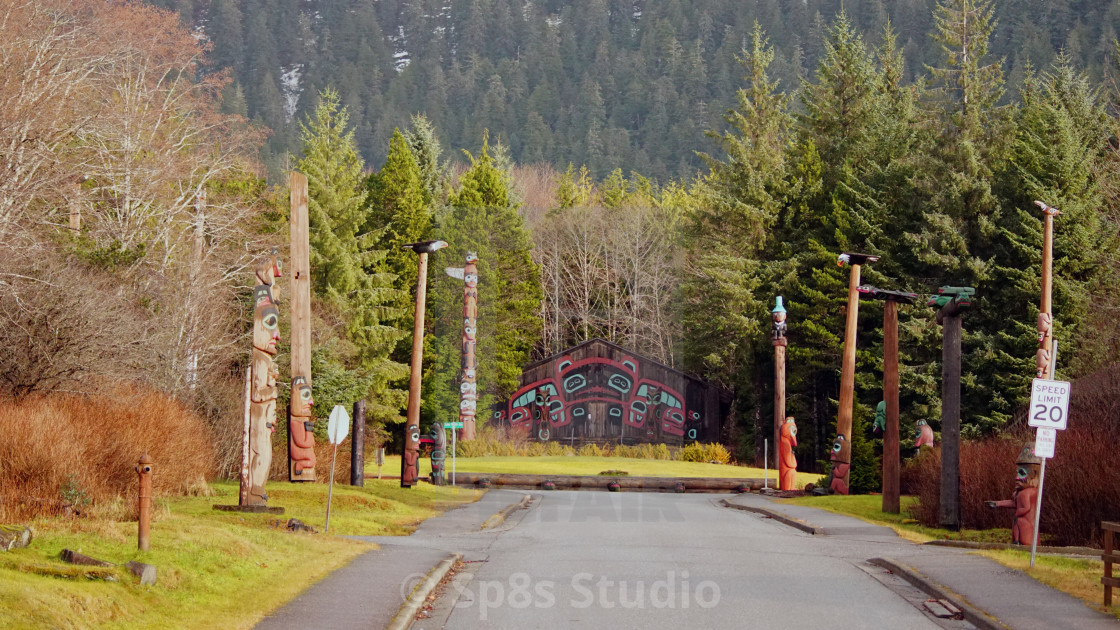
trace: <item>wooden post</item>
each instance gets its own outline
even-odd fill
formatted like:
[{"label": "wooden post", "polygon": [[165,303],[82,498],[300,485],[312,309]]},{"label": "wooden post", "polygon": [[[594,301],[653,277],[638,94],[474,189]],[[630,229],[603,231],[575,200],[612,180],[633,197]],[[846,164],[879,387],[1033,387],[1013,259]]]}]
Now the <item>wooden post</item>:
[{"label": "wooden post", "polygon": [[960,442],[960,388],[961,366],[961,314],[952,302],[942,309],[943,339],[941,450],[941,484],[939,514],[939,525],[950,530],[960,530],[960,485],[959,464]]},{"label": "wooden post", "polygon": [[154,460],[145,452],[140,458],[136,468],[139,478],[138,507],[139,518],[138,527],[138,550],[143,551],[150,551],[150,545],[152,478],[152,465]]},{"label": "wooden post", "polygon": [[1104,549],[1102,555],[1102,559],[1104,563],[1103,575],[1101,582],[1104,587],[1104,606],[1109,608],[1112,604],[1112,590],[1114,586],[1120,586],[1120,580],[1113,577],[1112,566],[1114,562],[1120,562],[1120,555],[1115,554],[1114,540],[1114,532],[1120,531],[1120,523],[1112,522],[1102,522],[1101,526],[1104,531]]},{"label": "wooden post", "polygon": [[249,491],[250,487],[249,472],[250,435],[251,415],[251,392],[252,370],[251,366],[246,368],[246,375],[244,393],[242,444],[242,457],[240,475],[239,506],[245,506],[249,505]]},{"label": "wooden post", "polygon": [[886,425],[884,429],[882,464],[882,512],[894,514],[900,513],[900,490],[899,469],[900,465],[899,440],[899,385],[898,362],[898,301],[889,300],[884,303],[884,374],[883,378],[884,398],[886,405]]},{"label": "wooden post", "polygon": [[[842,266],[845,262],[851,264],[847,305],[846,322],[842,358],[842,367],[837,420],[837,435],[843,435],[848,444],[852,443],[852,427],[854,396],[854,380],[858,316],[860,276],[862,263],[878,261],[878,257],[863,254],[845,253],[840,256],[838,262]],[[850,465],[843,477],[843,488],[850,488]],[[847,495],[847,489],[842,492]]]},{"label": "wooden post", "polygon": [[351,469],[350,482],[352,486],[364,487],[364,465],[365,431],[366,420],[365,415],[365,400],[358,400],[353,407],[353,420],[351,450]]},{"label": "wooden post", "polygon": [[309,248],[308,188],[306,175],[292,171],[290,177],[291,295],[291,374],[304,376],[307,380],[308,385],[312,385],[311,362],[311,332],[310,323],[311,315],[310,306],[311,300]]},{"label": "wooden post", "polygon": [[407,460],[417,461],[419,457],[419,445],[418,440],[411,439],[411,433],[419,434],[419,415],[420,407],[424,326],[424,315],[426,299],[426,279],[428,253],[418,252],[419,261],[415,308],[413,339],[410,370],[409,393],[404,440],[405,452],[402,457],[401,487],[411,487],[416,482],[407,469]]},{"label": "wooden post", "polygon": [[773,463],[775,469],[779,469],[781,436],[781,430],[786,418],[786,372],[785,368],[786,350],[788,342],[786,337],[787,325],[787,312],[782,302],[782,296],[777,296],[774,308],[771,312],[773,320],[772,341],[775,354],[775,369],[773,433],[774,454]]}]

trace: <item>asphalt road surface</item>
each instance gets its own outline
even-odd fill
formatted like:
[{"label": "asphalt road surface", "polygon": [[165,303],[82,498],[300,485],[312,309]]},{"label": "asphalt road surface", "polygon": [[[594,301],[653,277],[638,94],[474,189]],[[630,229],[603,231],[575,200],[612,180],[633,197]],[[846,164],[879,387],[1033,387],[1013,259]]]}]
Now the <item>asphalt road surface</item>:
[{"label": "asphalt road surface", "polygon": [[720,495],[586,492],[551,492],[536,495],[529,509],[515,512],[505,524],[483,536],[458,538],[457,547],[465,553],[461,569],[441,590],[429,618],[415,622],[413,628],[547,628],[667,629],[720,628],[800,628],[873,629],[970,628],[966,622],[939,620],[920,609],[924,596],[898,578],[866,563],[867,559],[900,551],[909,544],[869,529],[836,536],[813,536],[759,515],[719,506]]}]

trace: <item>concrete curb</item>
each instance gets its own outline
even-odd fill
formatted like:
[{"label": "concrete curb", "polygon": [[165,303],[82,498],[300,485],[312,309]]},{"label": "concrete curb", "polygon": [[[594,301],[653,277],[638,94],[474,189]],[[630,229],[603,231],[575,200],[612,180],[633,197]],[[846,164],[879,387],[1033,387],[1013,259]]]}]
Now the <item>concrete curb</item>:
[{"label": "concrete curb", "polygon": [[983,611],[971,605],[960,596],[932,582],[919,572],[912,568],[902,564],[891,558],[873,558],[868,560],[869,564],[886,569],[904,579],[915,587],[936,599],[943,599],[950,602],[962,611],[965,620],[971,623],[981,630],[1007,630],[1007,627]]},{"label": "concrete curb", "polygon": [[824,528],[817,527],[768,508],[741,505],[729,502],[725,499],[721,499],[720,503],[725,507],[761,514],[769,517],[788,526],[792,527],[813,535],[825,535]]},{"label": "concrete curb", "polygon": [[504,522],[510,513],[517,509],[522,509],[526,507],[532,499],[531,495],[526,494],[519,502],[511,504],[492,516],[483,523],[480,529],[484,530],[499,526]]},{"label": "concrete curb", "polygon": [[414,588],[408,599],[401,607],[387,626],[385,630],[407,630],[413,623],[416,615],[427,598],[439,583],[447,574],[455,563],[462,559],[462,553],[453,553],[443,560],[428,573],[424,581]]},{"label": "concrete curb", "polygon": [[[1005,543],[996,543],[950,540],[933,540],[921,544],[927,545],[951,547],[981,550],[1006,550],[1029,551],[1030,546]],[[1064,555],[1085,556],[1097,558],[1101,556],[1102,550],[1085,547],[1069,547],[1037,546],[1037,553]]]}]

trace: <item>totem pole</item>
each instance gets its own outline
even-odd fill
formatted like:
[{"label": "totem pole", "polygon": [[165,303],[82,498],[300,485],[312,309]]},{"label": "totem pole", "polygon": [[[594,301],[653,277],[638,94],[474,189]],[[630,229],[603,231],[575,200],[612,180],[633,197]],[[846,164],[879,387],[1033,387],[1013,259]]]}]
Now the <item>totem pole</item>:
[{"label": "totem pole", "polygon": [[418,477],[420,428],[419,424],[424,328],[424,314],[426,302],[427,255],[445,247],[447,243],[443,241],[426,241],[402,245],[406,249],[410,249],[418,254],[418,275],[414,319],[414,327],[406,424],[404,434],[404,449],[402,454],[401,487],[410,488],[417,482]]},{"label": "totem pole", "polygon": [[1015,489],[1011,499],[984,502],[990,508],[1015,508],[1012,528],[1012,543],[1025,545],[1032,544],[1034,540],[1034,533],[1040,477],[1040,468],[1044,458],[1035,456],[1032,442],[1024,445],[1016,461],[1016,472]]},{"label": "totem pole", "polygon": [[[833,461],[836,462],[837,445],[843,445],[848,458],[844,460],[842,478],[839,483],[834,479],[832,486],[833,490],[848,495],[850,468],[850,448],[854,393],[854,380],[859,296],[860,270],[863,264],[877,261],[880,257],[855,253],[842,253],[838,258],[838,267],[848,263],[851,267],[847,305],[845,335],[842,358],[842,368],[837,421],[837,432],[838,436],[833,449]],[[837,469],[834,464],[834,477]]]},{"label": "totem pole", "polygon": [[273,304],[279,307],[279,289],[275,284],[275,278],[282,277],[281,261],[278,256],[278,248],[273,248],[270,253],[269,259],[256,267],[255,272],[258,285],[264,285],[269,287]]},{"label": "totem pole", "polygon": [[445,430],[441,422],[434,422],[430,430],[430,434],[433,440],[433,445],[430,457],[431,463],[431,484],[439,486],[446,485],[445,463],[447,440]]},{"label": "totem pole", "polygon": [[1062,213],[1057,209],[1051,207],[1040,201],[1033,202],[1042,209],[1044,226],[1041,278],[1041,302],[1037,326],[1039,347],[1036,353],[1036,378],[1051,378],[1052,328],[1052,278],[1053,256],[1053,218]]},{"label": "totem pole", "polygon": [[778,465],[779,471],[779,489],[783,491],[794,490],[796,485],[797,463],[793,448],[797,446],[797,428],[793,417],[787,417],[780,430],[779,461]]},{"label": "totem pole", "polygon": [[290,481],[315,481],[314,469],[316,464],[314,445],[312,408],[314,404],[311,387],[303,376],[292,377],[291,395],[289,403],[289,433]]},{"label": "totem pole", "polygon": [[838,434],[834,442],[830,459],[832,464],[830,487],[833,492],[845,495],[849,494],[849,487],[851,452],[850,443],[843,434]]},{"label": "totem pole", "polygon": [[461,433],[461,440],[473,440],[475,436],[477,403],[477,386],[475,352],[477,340],[477,292],[478,277],[477,264],[478,258],[476,252],[467,252],[465,259],[466,264],[464,268],[445,268],[445,272],[452,277],[464,280],[463,336],[462,343],[459,420],[464,424]]},{"label": "totem pole", "polygon": [[[785,372],[786,349],[788,342],[786,338],[787,326],[787,312],[783,305],[782,296],[776,296],[776,306],[771,311],[773,320],[772,339],[775,355],[774,422],[774,437],[773,444],[778,445],[782,440],[782,433],[786,419],[785,412],[786,385]],[[775,448],[775,456],[778,461],[776,466],[781,467],[781,457]]]},{"label": "totem pole", "polygon": [[939,288],[939,294],[931,297],[928,305],[939,307],[935,320],[943,327],[943,356],[941,436],[942,440],[941,459],[941,481],[939,523],[942,527],[955,530],[960,529],[960,485],[959,464],[960,442],[960,403],[962,315],[971,305],[975,288],[944,286]]},{"label": "totem pole", "polygon": [[249,445],[250,452],[248,505],[266,505],[268,500],[264,487],[268,479],[272,453],[271,435],[275,428],[278,372],[274,360],[278,350],[277,345],[279,338],[279,312],[272,301],[270,289],[267,285],[257,285],[254,290],[254,320],[253,335]]},{"label": "totem pole", "polygon": [[931,428],[925,420],[918,420],[916,424],[915,435],[915,444],[916,452],[920,452],[921,446],[927,446],[932,448],[934,445],[934,435]]},{"label": "totem pole", "polygon": [[[292,380],[291,400],[296,401],[292,408],[300,407],[297,397],[297,378],[306,385],[308,397],[314,384],[311,368],[311,292],[309,228],[308,189],[307,177],[297,172],[292,172],[289,179],[290,199],[290,263],[289,275],[291,279],[290,316],[290,373]],[[306,417],[296,414],[289,421],[289,481],[316,481],[313,434],[306,428],[312,419],[309,411]]]},{"label": "totem pole", "polygon": [[[883,331],[884,336],[883,391],[884,401],[879,405],[883,407],[885,423],[883,427],[884,434],[881,475],[882,483],[882,511],[894,514],[900,513],[899,394],[898,351],[898,304],[913,304],[918,294],[908,292],[884,290],[869,286],[861,286],[858,290],[862,295],[885,301]],[[875,425],[878,426],[878,412]]]}]

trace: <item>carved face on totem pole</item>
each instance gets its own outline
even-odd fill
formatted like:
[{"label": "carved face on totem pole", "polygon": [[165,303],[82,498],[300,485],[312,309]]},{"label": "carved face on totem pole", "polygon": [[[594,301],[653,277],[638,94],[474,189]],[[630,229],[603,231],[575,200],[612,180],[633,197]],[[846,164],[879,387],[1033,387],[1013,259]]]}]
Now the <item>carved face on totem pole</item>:
[{"label": "carved face on totem pole", "polygon": [[1030,487],[1037,488],[1039,484],[1040,470],[1042,459],[1034,454],[1033,445],[1029,444],[1024,446],[1016,460],[1016,478],[1015,487],[1017,491]]},{"label": "carved face on totem pole", "polygon": [[832,463],[832,480],[829,487],[835,492],[845,495],[849,493],[849,488],[845,480],[848,475],[850,468],[851,449],[850,444],[842,433],[835,438],[830,459]]},{"label": "carved face on totem pole", "polygon": [[791,447],[797,447],[797,430],[794,418],[792,417],[787,417],[781,428],[780,435],[783,442],[788,442]]},{"label": "carved face on totem pole", "polygon": [[291,412],[293,416],[308,417],[312,416],[312,408],[314,403],[311,385],[307,384],[305,377],[297,376],[292,379],[292,401]]},{"label": "carved face on totem pole", "polygon": [[787,317],[787,312],[783,305],[783,301],[782,296],[777,296],[776,301],[776,305],[772,311],[773,324],[772,335],[772,340],[776,346],[784,343],[787,327],[786,321]]},{"label": "carved face on totem pole", "polygon": [[468,265],[471,264],[476,264],[479,260],[476,252],[468,251],[465,256],[465,261]]},{"label": "carved face on totem pole", "polygon": [[254,289],[255,301],[253,339],[253,347],[274,357],[278,351],[277,344],[279,340],[279,312],[273,302],[270,289],[265,285],[259,285]]},{"label": "carved face on totem pole", "polygon": [[1051,359],[1051,352],[1050,343],[1052,323],[1052,319],[1049,313],[1041,312],[1038,318],[1038,339],[1040,346],[1036,353],[1036,377],[1041,378],[1048,376]]},{"label": "carved face on totem pole", "polygon": [[404,450],[402,458],[402,484],[408,486],[415,484],[419,474],[419,457],[420,431],[419,426],[410,422],[405,428],[404,442],[405,440]]},{"label": "carved face on totem pole", "polygon": [[278,292],[274,282],[276,277],[282,277],[281,262],[278,255],[278,251],[275,247],[271,253],[269,259],[257,267],[255,271],[258,284],[272,287],[273,302],[278,304]]}]

